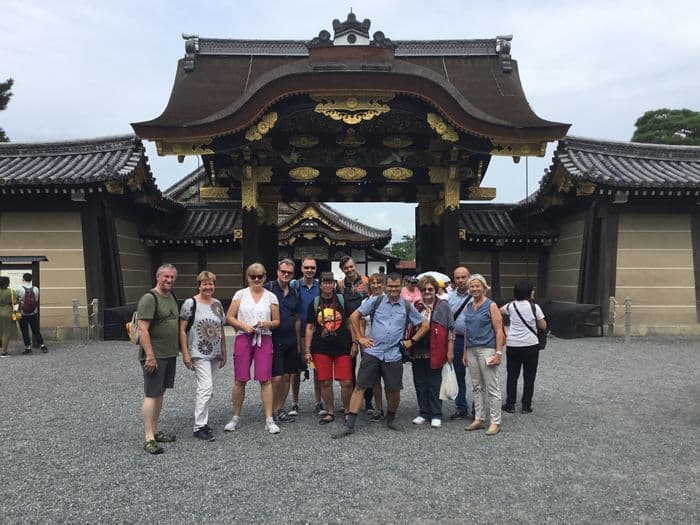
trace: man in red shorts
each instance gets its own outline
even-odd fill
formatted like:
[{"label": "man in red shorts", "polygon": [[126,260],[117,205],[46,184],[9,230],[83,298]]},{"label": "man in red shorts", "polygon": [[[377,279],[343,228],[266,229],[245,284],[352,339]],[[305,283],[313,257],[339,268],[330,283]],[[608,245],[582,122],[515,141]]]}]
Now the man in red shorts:
[{"label": "man in red shorts", "polygon": [[352,379],[351,339],[343,296],[335,292],[335,281],[332,272],[323,272],[320,281],[320,295],[310,303],[306,314],[305,357],[307,361],[312,362],[316,369],[316,376],[321,386],[321,392],[327,412],[318,423],[324,425],[335,420],[332,380],[340,381],[342,401],[347,413],[353,388]]}]

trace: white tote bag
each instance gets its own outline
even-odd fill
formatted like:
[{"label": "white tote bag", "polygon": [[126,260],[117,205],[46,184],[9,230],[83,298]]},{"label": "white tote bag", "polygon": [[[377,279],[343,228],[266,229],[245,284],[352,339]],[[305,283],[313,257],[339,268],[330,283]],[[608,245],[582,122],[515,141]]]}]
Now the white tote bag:
[{"label": "white tote bag", "polygon": [[447,363],[443,366],[442,373],[442,379],[439,397],[442,400],[447,401],[456,399],[459,390],[458,387],[456,375],[452,363]]}]

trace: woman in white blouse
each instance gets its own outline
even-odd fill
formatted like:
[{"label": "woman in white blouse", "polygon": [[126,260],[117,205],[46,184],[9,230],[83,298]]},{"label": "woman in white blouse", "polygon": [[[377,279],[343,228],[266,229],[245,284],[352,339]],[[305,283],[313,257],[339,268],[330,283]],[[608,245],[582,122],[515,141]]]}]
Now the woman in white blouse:
[{"label": "woman in white blouse", "polygon": [[514,413],[515,407],[518,377],[522,366],[524,383],[522,401],[522,413],[532,413],[531,406],[538,363],[539,351],[539,343],[536,329],[545,330],[547,325],[542,311],[538,305],[534,303],[534,286],[525,280],[514,286],[513,292],[514,300],[501,308],[501,313],[510,317],[510,326],[506,342],[507,370],[507,397],[502,409],[507,412]]},{"label": "woman in white blouse", "polygon": [[259,263],[253,263],[247,268],[246,276],[249,286],[235,293],[227,314],[227,321],[236,331],[233,356],[234,372],[234,383],[232,391],[233,416],[230,422],[224,427],[224,431],[236,431],[240,426],[240,416],[247,382],[251,379],[251,364],[254,363],[254,379],[260,383],[262,402],[266,420],[265,429],[272,434],[279,433],[280,429],[274,422],[272,414],[273,395],[271,379],[273,351],[271,331],[280,325],[279,305],[277,297],[271,292],[263,288],[266,274],[264,266]]}]

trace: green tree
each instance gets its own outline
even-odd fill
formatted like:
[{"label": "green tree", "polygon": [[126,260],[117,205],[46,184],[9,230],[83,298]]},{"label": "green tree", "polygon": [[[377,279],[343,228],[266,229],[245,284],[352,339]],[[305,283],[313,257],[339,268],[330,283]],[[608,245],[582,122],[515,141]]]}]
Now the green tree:
[{"label": "green tree", "polygon": [[414,235],[403,235],[402,240],[391,244],[389,248],[389,253],[394,256],[398,257],[402,260],[414,260],[416,255],[416,243]]},{"label": "green tree", "polygon": [[[4,82],[0,82],[0,111],[6,109],[8,103],[13,93],[10,90],[14,82],[11,78]],[[3,129],[0,126],[0,142],[8,142],[9,138],[7,137]]]},{"label": "green tree", "polygon": [[632,138],[631,142],[680,145],[700,145],[700,112],[693,111],[688,109],[672,110],[664,108],[646,112],[635,123],[636,129]]}]

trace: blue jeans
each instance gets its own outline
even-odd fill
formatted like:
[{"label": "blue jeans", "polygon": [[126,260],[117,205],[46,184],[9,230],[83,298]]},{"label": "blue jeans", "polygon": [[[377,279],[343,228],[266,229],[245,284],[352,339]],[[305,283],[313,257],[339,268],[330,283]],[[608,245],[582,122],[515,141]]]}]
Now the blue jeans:
[{"label": "blue jeans", "polygon": [[457,411],[469,413],[466,397],[466,368],[463,364],[462,360],[464,345],[464,335],[456,335],[454,346],[454,368],[457,378],[457,382],[459,391],[455,403]]}]

